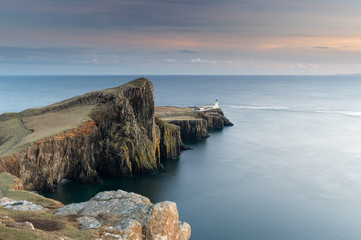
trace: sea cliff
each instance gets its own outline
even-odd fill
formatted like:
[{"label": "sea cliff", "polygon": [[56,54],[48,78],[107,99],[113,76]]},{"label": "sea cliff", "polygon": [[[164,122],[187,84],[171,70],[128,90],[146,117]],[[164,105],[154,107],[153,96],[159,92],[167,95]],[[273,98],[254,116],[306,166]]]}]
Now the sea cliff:
[{"label": "sea cliff", "polygon": [[189,107],[185,108],[177,107],[161,106],[155,107],[155,114],[164,121],[170,124],[176,125],[180,127],[181,138],[182,140],[193,139],[197,139],[204,138],[208,137],[208,130],[217,129],[221,129],[227,126],[234,126],[224,115],[223,111],[219,108],[210,108],[209,110],[199,111],[197,107]]},{"label": "sea cliff", "polygon": [[140,78],[119,87],[87,93],[43,108],[29,109],[19,113],[13,113],[0,115],[0,172],[7,172],[20,178],[25,189],[48,192],[53,190],[55,185],[64,179],[68,179],[82,183],[99,183],[102,176],[115,176],[119,177],[157,171],[161,166],[160,160],[179,156],[181,150],[187,149],[182,140],[193,138],[202,138],[208,136],[208,129],[221,128],[231,124],[224,116],[222,110],[217,109],[201,112],[188,108],[157,107],[157,112],[154,103],[154,97],[153,84],[145,78]]},{"label": "sea cliff", "polygon": [[[30,109],[19,113],[19,118],[23,122],[28,134],[24,136],[18,136],[21,140],[14,146],[0,152],[0,171],[6,171],[20,178],[24,185],[25,189],[45,191],[52,191],[55,184],[64,179],[71,179],[72,181],[98,183],[101,175],[114,176],[124,176],[147,172],[157,171],[160,165],[159,138],[157,138],[154,114],[154,95],[152,82],[142,78],[116,88],[93,92],[80,96],[46,107],[38,109]],[[0,125],[5,125],[9,120],[2,115]],[[12,126],[16,131],[20,126],[13,124]]]}]

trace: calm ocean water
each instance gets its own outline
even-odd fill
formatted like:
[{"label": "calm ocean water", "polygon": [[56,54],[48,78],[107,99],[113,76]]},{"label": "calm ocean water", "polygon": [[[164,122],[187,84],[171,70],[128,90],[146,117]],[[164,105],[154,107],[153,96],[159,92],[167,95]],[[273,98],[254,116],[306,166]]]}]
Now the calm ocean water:
[{"label": "calm ocean water", "polygon": [[[178,206],[181,220],[189,223],[192,227],[192,239],[296,240],[341,240],[361,239],[361,77],[356,76],[174,76],[147,76],[155,85],[156,105],[167,105],[186,106],[212,103],[219,98],[220,106],[235,126],[212,132],[211,137],[205,140],[185,142],[195,150],[186,151],[177,159],[168,160],[160,173],[124,179],[106,179],[102,185],[81,185],[71,183],[60,185],[55,193],[46,195],[65,203],[85,201],[100,191],[118,189],[139,193],[148,197],[154,202],[168,200],[175,201]],[[20,111],[30,107],[39,107],[90,91],[117,86],[138,76],[77,76],[7,77],[1,76],[0,81],[0,112]]]}]

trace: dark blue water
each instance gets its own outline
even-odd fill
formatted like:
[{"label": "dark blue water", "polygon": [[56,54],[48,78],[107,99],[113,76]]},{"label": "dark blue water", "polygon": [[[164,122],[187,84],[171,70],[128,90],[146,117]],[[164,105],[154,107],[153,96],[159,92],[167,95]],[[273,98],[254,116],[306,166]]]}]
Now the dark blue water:
[{"label": "dark blue water", "polygon": [[[215,99],[220,99],[220,106],[235,126],[211,133],[211,137],[205,140],[186,142],[195,150],[183,152],[180,158],[166,161],[164,169],[159,173],[125,179],[107,179],[100,185],[63,184],[50,196],[66,203],[87,200],[100,191],[118,189],[139,193],[148,197],[154,202],[168,200],[175,201],[178,206],[181,220],[186,221],[192,225],[192,239],[298,240],[309,239],[322,240],[361,239],[361,77],[355,76],[281,76],[147,76],[155,84],[156,104],[184,106],[213,103]],[[38,107],[86,92],[119,85],[135,78],[135,76],[94,76],[62,77],[47,76],[43,77],[0,77],[0,112],[19,111],[29,107]]]}]

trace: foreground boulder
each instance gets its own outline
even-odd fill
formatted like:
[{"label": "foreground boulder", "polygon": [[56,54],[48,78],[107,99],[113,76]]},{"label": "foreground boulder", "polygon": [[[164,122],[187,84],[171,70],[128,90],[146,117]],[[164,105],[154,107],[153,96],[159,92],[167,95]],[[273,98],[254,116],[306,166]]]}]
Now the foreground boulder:
[{"label": "foreground boulder", "polygon": [[152,204],[149,199],[140,195],[119,190],[99,193],[87,202],[70,204],[65,206],[59,202],[44,197],[32,192],[17,189],[22,188],[19,184],[19,179],[7,173],[0,173],[0,239],[12,240],[27,239],[51,239],[58,240],[81,239],[88,240],[92,239],[103,240],[112,240],[116,239],[129,240],[155,239],[180,240],[186,240],[190,238],[191,230],[189,225],[179,221],[178,213],[176,204],[172,202],[161,202],[156,204]]},{"label": "foreground boulder", "polygon": [[[71,215],[82,216],[77,219],[82,225],[82,229],[100,228],[106,226],[100,235],[105,236],[118,235],[125,239],[138,239],[161,240],[165,239],[170,240],[186,240],[190,238],[191,230],[190,225],[179,221],[177,206],[174,202],[161,202],[156,204],[152,204],[149,199],[140,195],[133,193],[128,193],[122,190],[97,193],[98,194],[87,202],[69,204],[57,210],[56,215]],[[113,218],[114,221],[104,220],[106,216]]]}]

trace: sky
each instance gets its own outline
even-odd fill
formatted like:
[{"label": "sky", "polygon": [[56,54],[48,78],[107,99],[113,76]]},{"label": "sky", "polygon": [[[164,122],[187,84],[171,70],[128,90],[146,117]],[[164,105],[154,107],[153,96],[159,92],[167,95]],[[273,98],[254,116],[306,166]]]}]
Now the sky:
[{"label": "sky", "polygon": [[100,74],[180,74],[193,75],[198,74],[281,75],[356,74],[361,72],[361,1],[357,0],[212,0],[30,0],[0,0],[0,75],[70,75],[83,74],[87,75]]}]

